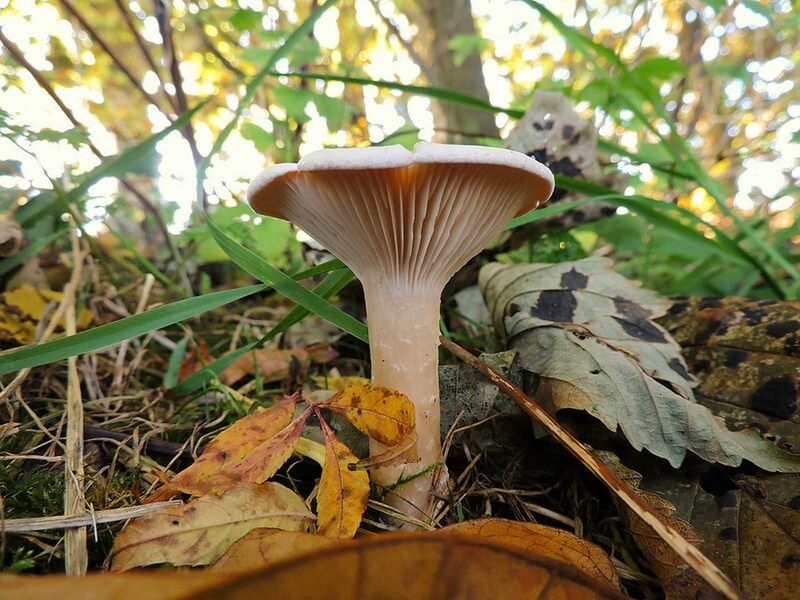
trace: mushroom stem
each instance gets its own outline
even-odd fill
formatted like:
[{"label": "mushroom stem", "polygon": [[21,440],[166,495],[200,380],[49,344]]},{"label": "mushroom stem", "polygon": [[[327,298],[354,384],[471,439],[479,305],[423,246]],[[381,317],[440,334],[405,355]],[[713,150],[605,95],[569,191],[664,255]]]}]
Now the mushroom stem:
[{"label": "mushroom stem", "polygon": [[[418,463],[378,469],[373,472],[373,478],[380,485],[389,486],[424,470],[442,460],[439,400],[438,365],[440,289],[400,283],[377,282],[364,285],[370,342],[372,378],[374,384],[397,390],[408,396],[415,405]],[[427,518],[431,499],[432,473],[411,479],[388,496],[388,501],[403,512],[417,518]],[[384,446],[371,439],[370,449],[373,456],[385,450]]]}]

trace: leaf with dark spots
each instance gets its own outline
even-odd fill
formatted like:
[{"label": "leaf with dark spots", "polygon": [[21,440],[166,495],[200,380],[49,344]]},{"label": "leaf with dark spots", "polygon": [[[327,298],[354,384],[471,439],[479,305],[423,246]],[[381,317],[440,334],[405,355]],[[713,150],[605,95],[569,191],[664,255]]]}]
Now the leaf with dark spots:
[{"label": "leaf with dark spots", "polygon": [[638,319],[632,320],[622,318],[614,316],[613,318],[620,324],[626,333],[633,337],[647,342],[666,343],[667,340],[663,332],[650,321]]},{"label": "leaf with dark spots", "polygon": [[764,382],[751,397],[751,404],[753,409],[780,419],[790,419],[798,409],[798,394],[797,383],[789,377],[781,377]]},{"label": "leaf with dark spots", "polygon": [[[666,468],[657,461],[642,456],[636,463],[637,473],[627,468],[613,454],[601,452],[601,457],[607,465],[635,486],[639,494],[681,531],[688,531],[703,552],[717,564],[737,585],[747,598],[768,598],[772,600],[795,600],[800,564],[792,558],[800,555],[800,509],[800,477],[793,475],[768,474],[750,475],[697,465],[679,471]],[[622,511],[628,527],[662,583],[668,598],[699,598],[712,597],[701,581],[646,526],[642,527],[637,515]]]},{"label": "leaf with dark spots", "polygon": [[546,321],[555,322],[571,322],[577,303],[575,296],[570,291],[550,290],[546,290],[540,293],[537,303],[530,310],[530,315]]},{"label": "leaf with dark spots", "polygon": [[726,352],[724,362],[725,366],[730,368],[734,368],[738,366],[744,362],[748,357],[748,353],[745,351],[737,349],[731,349]]},{"label": "leaf with dark spots", "polygon": [[614,297],[614,305],[619,314],[626,317],[641,320],[650,318],[651,314],[649,310],[625,298],[619,297]]},{"label": "leaf with dark spots", "polygon": [[560,282],[561,287],[568,290],[585,289],[589,279],[588,276],[580,272],[574,268],[562,275]]},{"label": "leaf with dark spots", "polygon": [[796,332],[800,329],[800,321],[778,321],[780,322],[770,323],[765,328],[767,335],[774,338],[780,338]]},{"label": "leaf with dark spots", "polygon": [[[480,271],[480,284],[497,331],[518,351],[522,369],[539,377],[537,392],[553,410],[574,409],[587,411],[612,431],[620,430],[636,450],[645,449],[678,467],[688,451],[710,462],[737,467],[745,459],[769,471],[800,472],[800,455],[793,453],[791,440],[762,438],[756,430],[730,431],[723,421],[698,401],[693,392],[696,383],[689,373],[705,365],[713,373],[715,364],[704,356],[693,357],[692,368],[688,368],[678,344],[654,318],[682,321],[686,312],[665,316],[669,303],[613,272],[611,263],[595,256],[583,260],[550,264],[488,264]],[[725,299],[712,299],[696,312],[704,315],[693,340],[730,335]],[[558,289],[557,285],[574,282],[579,273],[586,277],[584,289]],[[737,430],[753,420],[750,413],[735,421]],[[509,315],[508,306],[512,302],[523,310]],[[686,299],[687,306],[696,307],[699,301]],[[738,319],[745,319],[743,307],[738,307]],[[788,412],[789,406],[780,406],[779,415]],[[732,379],[732,368],[725,376]]]}]

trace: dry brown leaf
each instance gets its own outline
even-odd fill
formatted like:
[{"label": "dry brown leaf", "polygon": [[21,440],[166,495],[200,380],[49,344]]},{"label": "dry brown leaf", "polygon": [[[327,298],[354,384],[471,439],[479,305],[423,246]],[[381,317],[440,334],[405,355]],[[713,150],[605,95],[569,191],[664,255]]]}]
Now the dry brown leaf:
[{"label": "dry brown leaf", "polygon": [[620,581],[609,557],[600,547],[569,532],[555,528],[534,523],[514,521],[496,518],[474,519],[443,528],[440,533],[453,533],[475,535],[485,540],[507,544],[527,550],[533,554],[564,562],[575,567],[588,576],[616,589],[620,589]]},{"label": "dry brown leaf", "polygon": [[351,469],[349,465],[353,465],[359,461],[346,446],[338,440],[326,422],[320,417],[320,423],[324,434],[326,453],[317,498],[317,532],[324,536],[338,538],[349,538],[355,535],[367,504],[370,490],[368,474],[364,471]]},{"label": "dry brown leaf", "polygon": [[414,405],[407,396],[383,387],[354,383],[346,386],[323,404],[327,408],[342,415],[363,433],[387,446],[393,446],[398,444],[410,435],[415,426],[415,414]]},{"label": "dry brown leaf", "polygon": [[214,561],[226,551],[230,545],[253,529],[267,527],[299,532],[313,516],[299,496],[287,488],[276,483],[255,484],[245,483],[237,486],[221,496],[201,497],[182,506],[151,514],[135,519],[116,537],[112,551],[111,570],[120,571],[151,564],[168,563],[175,565],[205,565]]},{"label": "dry brown leaf", "polygon": [[[235,467],[260,446],[272,439],[292,421],[298,396],[286,396],[268,409],[244,417],[219,434],[208,446],[196,462],[179,473],[162,488],[148,498],[148,502],[164,500],[180,492],[198,495],[213,493],[219,494],[232,487],[237,483]],[[240,481],[252,481],[247,478]]]},{"label": "dry brown leaf", "polygon": [[293,532],[274,529],[257,529],[252,531],[232,545],[228,550],[211,568],[224,570],[247,569],[261,567],[334,543],[334,539],[305,532]]},{"label": "dry brown leaf", "polygon": [[191,347],[182,361],[179,373],[179,380],[183,380],[203,368],[214,360],[209,351],[205,340],[201,339],[197,339],[193,347]]},{"label": "dry brown leaf", "polygon": [[310,356],[307,350],[301,348],[285,349],[276,349],[260,348],[247,353],[241,356],[220,374],[220,380],[227,385],[232,385],[247,375],[254,375],[257,371],[264,382],[280,381],[289,376],[292,361],[296,361],[300,370],[305,370],[310,362]]},{"label": "dry brown leaf", "polygon": [[505,544],[496,544],[473,536],[428,534],[386,534],[349,542],[343,542],[305,554],[242,577],[196,595],[198,599],[224,598],[235,600],[263,597],[268,590],[269,596],[283,600],[322,598],[329,600],[375,600],[389,598],[405,598],[417,600],[464,598],[505,598],[517,600],[583,600],[607,598],[625,598],[622,594],[569,566]]},{"label": "dry brown leaf", "polygon": [[249,600],[255,598],[350,600],[383,600],[387,598],[405,598],[417,600],[448,600],[452,598],[507,598],[517,600],[578,600],[625,599],[622,594],[569,566],[505,544],[498,544],[473,536],[422,533],[377,535],[363,540],[339,542],[263,569],[245,573],[216,570],[187,572],[150,571],[96,575],[80,578],[61,576],[0,576],[0,600],[40,600],[45,597],[66,600],[150,600],[209,599]]},{"label": "dry brown leaf", "polygon": [[240,574],[235,572],[207,571],[177,572],[165,569],[109,574],[90,574],[84,577],[79,577],[60,575],[0,575],[0,600],[154,600],[174,600],[192,598],[195,593],[207,588],[224,582]]}]

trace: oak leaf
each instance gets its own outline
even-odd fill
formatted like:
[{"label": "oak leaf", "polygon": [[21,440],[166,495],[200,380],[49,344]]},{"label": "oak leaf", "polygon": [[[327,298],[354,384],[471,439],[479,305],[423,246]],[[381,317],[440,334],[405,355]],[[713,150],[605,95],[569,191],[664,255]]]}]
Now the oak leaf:
[{"label": "oak leaf", "polygon": [[182,506],[168,509],[132,520],[115,539],[111,557],[111,571],[121,571],[141,566],[164,563],[195,566],[209,564],[217,559],[237,540],[253,529],[265,527],[301,531],[313,517],[302,498],[289,489],[279,484],[270,482],[260,485],[242,483],[221,496],[208,496],[197,498]]}]

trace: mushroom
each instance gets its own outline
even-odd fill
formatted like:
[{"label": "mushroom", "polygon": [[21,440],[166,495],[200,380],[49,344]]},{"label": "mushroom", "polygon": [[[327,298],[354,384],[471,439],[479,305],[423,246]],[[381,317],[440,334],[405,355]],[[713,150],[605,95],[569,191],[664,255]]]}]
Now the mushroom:
[{"label": "mushroom", "polygon": [[[398,146],[316,150],[296,163],[273,165],[255,177],[248,190],[248,199],[255,212],[292,221],[350,267],[363,285],[369,334],[373,383],[405,393],[415,404],[419,464],[375,469],[372,479],[387,489],[404,480],[388,498],[401,512],[418,518],[430,516],[433,466],[442,461],[438,374],[438,346],[441,292],[449,279],[503,229],[511,218],[532,210],[551,195],[555,183],[549,169],[534,159],[516,151],[477,146],[418,143],[412,152]],[[372,439],[369,447],[373,456],[386,449]]]}]

